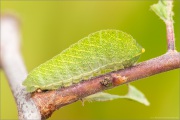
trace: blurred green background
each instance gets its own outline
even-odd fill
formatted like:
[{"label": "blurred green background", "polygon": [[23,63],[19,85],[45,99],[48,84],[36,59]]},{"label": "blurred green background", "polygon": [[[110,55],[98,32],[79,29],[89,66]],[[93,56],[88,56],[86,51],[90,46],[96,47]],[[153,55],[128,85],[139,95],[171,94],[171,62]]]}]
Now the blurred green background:
[{"label": "blurred green background", "polygon": [[[22,23],[21,31],[22,33],[22,54],[28,70],[29,71],[51,58],[72,44],[91,33],[99,30],[112,28],[121,30],[130,34],[147,50],[141,57],[139,61],[144,61],[163,54],[166,52],[166,35],[165,24],[150,10],[150,6],[158,1],[155,0],[151,1],[119,1],[1,1],[1,14],[8,12],[15,12],[19,17]],[[151,104],[149,108],[139,103],[123,99],[106,102],[101,102],[85,103],[85,107],[79,102],[66,106],[54,112],[50,120],[57,119],[133,119],[179,119],[179,97],[180,99],[179,90],[179,69],[171,71],[133,82],[132,84],[144,92]],[[16,106],[5,76],[1,69],[0,97],[0,104],[1,114],[0,119],[18,119]],[[180,14],[178,13],[180,10],[180,2],[176,0],[174,4],[174,13],[176,44],[177,50],[180,50],[180,28]],[[128,91],[125,85],[109,90],[109,92],[117,94],[124,94]]]}]

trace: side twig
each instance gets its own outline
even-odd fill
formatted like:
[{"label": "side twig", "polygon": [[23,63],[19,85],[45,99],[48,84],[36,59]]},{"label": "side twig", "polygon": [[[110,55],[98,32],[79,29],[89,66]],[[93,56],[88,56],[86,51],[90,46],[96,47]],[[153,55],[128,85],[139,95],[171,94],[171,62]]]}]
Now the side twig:
[{"label": "side twig", "polygon": [[[130,67],[125,69],[114,72],[94,78],[91,79],[86,81],[81,82],[78,84],[65,88],[60,89],[55,91],[50,91],[39,93],[34,93],[32,94],[32,98],[39,109],[43,118],[47,118],[57,109],[61,107],[72,103],[82,99],[83,98],[92,94],[105,90],[110,89],[117,86],[137,80],[141,78],[143,78],[163,72],[175,69],[180,68],[180,53],[179,53],[175,51],[170,51],[165,54],[156,58],[140,63],[135,66]],[[108,85],[104,83],[108,83],[110,85]]]},{"label": "side twig", "polygon": [[25,88],[22,85],[22,81],[26,78],[27,74],[26,68],[25,67],[19,50],[20,34],[19,27],[16,19],[10,15],[3,15],[5,16],[1,17],[1,39],[0,37],[1,43],[1,47],[0,45],[1,51],[1,55],[0,59],[1,63],[1,67],[2,67],[8,79],[8,81],[11,87],[11,90],[13,94],[17,104],[19,119],[41,119],[41,115],[40,115],[39,111],[35,105],[33,100],[30,98],[30,94],[26,92]]},{"label": "side twig", "polygon": [[173,6],[173,0],[167,0],[167,14],[168,18],[165,22],[166,25],[167,39],[168,50],[175,50],[175,41],[174,32],[173,17],[172,19],[173,14],[172,10]]}]

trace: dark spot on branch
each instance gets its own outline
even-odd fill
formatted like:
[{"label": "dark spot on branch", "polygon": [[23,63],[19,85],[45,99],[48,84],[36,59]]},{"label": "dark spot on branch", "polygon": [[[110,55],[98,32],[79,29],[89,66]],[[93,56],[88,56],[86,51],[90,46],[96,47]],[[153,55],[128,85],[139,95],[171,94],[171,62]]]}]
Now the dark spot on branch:
[{"label": "dark spot on branch", "polygon": [[43,118],[42,119],[48,118],[55,110],[62,107],[82,99],[92,94],[115,87],[121,85],[125,83],[128,83],[138,79],[153,75],[170,70],[178,68],[180,68],[180,53],[174,52],[169,52],[165,54],[156,58],[140,63],[125,69],[119,70],[115,72],[110,73],[96,77],[90,79],[71,86],[67,87],[61,89],[38,93],[36,91],[32,97],[35,103],[38,107]]},{"label": "dark spot on branch", "polygon": [[112,78],[108,77],[105,77],[101,82],[100,80],[101,85],[105,86],[106,87],[110,87],[112,84]]}]

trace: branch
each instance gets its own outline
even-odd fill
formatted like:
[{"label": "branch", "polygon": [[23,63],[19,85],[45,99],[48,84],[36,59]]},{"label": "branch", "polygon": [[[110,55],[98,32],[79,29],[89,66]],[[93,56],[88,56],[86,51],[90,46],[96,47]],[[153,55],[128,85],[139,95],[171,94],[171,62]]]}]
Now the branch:
[{"label": "branch", "polygon": [[[55,110],[59,109],[59,108],[77,101],[80,100],[85,97],[98,92],[105,90],[110,89],[117,86],[137,80],[141,78],[143,78],[163,72],[167,72],[166,71],[175,69],[180,68],[180,53],[179,53],[175,51],[170,51],[165,54],[156,58],[143,62],[131,67],[104,75],[90,79],[91,80],[84,81],[69,87],[53,91],[49,91],[40,93],[34,93],[32,94],[32,98],[39,109],[43,118],[48,118]],[[108,83],[109,85],[106,84]]]},{"label": "branch", "polygon": [[18,109],[19,119],[41,119],[41,115],[40,115],[39,111],[35,105],[33,100],[30,98],[30,94],[26,92],[25,88],[22,85],[22,81],[26,78],[27,74],[26,68],[25,67],[19,50],[20,42],[20,33],[18,23],[16,18],[11,15],[3,15],[5,16],[1,16],[1,39],[0,37],[1,43],[1,47],[0,45],[1,51],[1,56],[0,58],[1,66],[3,69],[8,79],[8,81],[11,87],[11,90],[15,98]]},{"label": "branch", "polygon": [[173,19],[172,18],[173,14],[172,10],[173,6],[173,0],[167,0],[167,12],[168,18],[165,22],[166,26],[167,38],[168,50],[175,50],[175,43],[174,30]]}]

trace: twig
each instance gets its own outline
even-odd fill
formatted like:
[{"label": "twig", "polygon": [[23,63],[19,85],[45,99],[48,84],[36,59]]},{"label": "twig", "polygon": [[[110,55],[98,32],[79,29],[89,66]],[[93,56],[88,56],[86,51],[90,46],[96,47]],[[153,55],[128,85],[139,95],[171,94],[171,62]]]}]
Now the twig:
[{"label": "twig", "polygon": [[[82,99],[83,98],[92,94],[108,89],[127,83],[143,78],[163,72],[167,72],[166,71],[175,69],[180,68],[180,53],[179,53],[175,51],[170,51],[165,54],[156,58],[140,63],[135,66],[130,67],[125,69],[114,72],[94,78],[91,79],[86,81],[81,82],[78,84],[65,88],[60,89],[55,91],[49,91],[40,93],[36,93],[32,94],[32,97],[39,109],[43,118],[47,118],[57,109],[61,107],[72,103]],[[108,82],[104,82],[105,79]],[[103,83],[108,83],[109,85],[105,84]]]},{"label": "twig", "polygon": [[11,87],[11,90],[13,94],[17,104],[18,109],[19,119],[41,119],[41,115],[40,115],[39,111],[35,105],[33,101],[30,97],[30,94],[26,92],[25,88],[22,85],[22,81],[26,78],[27,74],[27,72],[22,59],[21,56],[19,49],[20,44],[20,33],[18,24],[16,18],[11,15],[5,15],[2,17],[1,15],[1,47],[0,45],[1,51],[1,55],[0,59],[1,63],[1,67],[2,67],[8,79],[8,81]]},{"label": "twig", "polygon": [[174,30],[173,19],[172,18],[173,14],[172,10],[173,6],[173,0],[167,0],[167,14],[168,18],[165,22],[166,25],[167,39],[168,50],[175,50],[175,43]]}]

